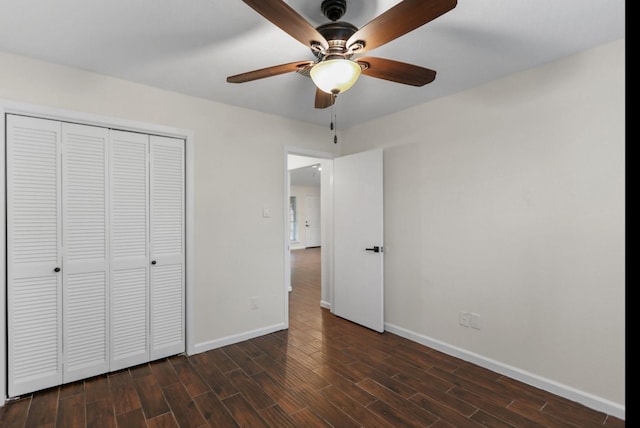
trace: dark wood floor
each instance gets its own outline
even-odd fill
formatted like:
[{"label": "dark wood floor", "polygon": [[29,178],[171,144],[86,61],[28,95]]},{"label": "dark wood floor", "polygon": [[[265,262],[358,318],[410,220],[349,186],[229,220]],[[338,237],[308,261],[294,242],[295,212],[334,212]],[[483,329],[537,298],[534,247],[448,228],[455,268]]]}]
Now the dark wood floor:
[{"label": "dark wood floor", "polygon": [[192,356],[181,355],[32,394],[6,404],[0,411],[0,427],[55,427],[59,428],[94,427],[354,427],[623,427],[623,421],[417,344],[390,333],[379,334],[336,317],[320,307],[320,249],[295,250],[292,254],[292,291],[290,295],[290,329]]}]

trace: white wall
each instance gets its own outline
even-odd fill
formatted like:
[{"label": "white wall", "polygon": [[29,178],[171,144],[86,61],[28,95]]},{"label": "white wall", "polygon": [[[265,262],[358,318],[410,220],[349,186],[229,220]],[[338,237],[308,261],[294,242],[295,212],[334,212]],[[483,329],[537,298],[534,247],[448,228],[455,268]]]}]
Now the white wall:
[{"label": "white wall", "polygon": [[[385,146],[385,317],[388,329],[463,356],[603,409],[624,417],[625,393],[625,41],[621,40],[584,53],[346,130],[342,139],[346,153]],[[458,318],[460,310],[481,314],[482,330],[459,326]]]},{"label": "white wall", "polygon": [[[285,325],[284,268],[284,207],[285,195],[284,154],[285,146],[300,147],[315,151],[336,152],[335,145],[327,142],[325,128],[179,94],[79,70],[0,52],[0,99],[115,118],[193,130],[195,137],[195,221],[196,241],[195,340],[200,351],[273,328]],[[250,300],[252,296],[259,296],[259,310],[251,310]],[[270,209],[271,217],[263,217],[263,207]]]}]

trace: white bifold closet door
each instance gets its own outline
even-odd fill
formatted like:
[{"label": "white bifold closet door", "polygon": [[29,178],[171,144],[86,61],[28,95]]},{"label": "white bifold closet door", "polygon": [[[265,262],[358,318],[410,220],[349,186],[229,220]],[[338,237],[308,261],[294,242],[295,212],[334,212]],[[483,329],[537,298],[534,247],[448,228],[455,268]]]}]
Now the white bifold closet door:
[{"label": "white bifold closet door", "polygon": [[184,180],[185,174],[184,141],[179,139],[155,136],[150,136],[150,190],[150,252],[151,256],[150,335],[150,359],[154,360],[181,352],[185,350],[185,251],[185,219]]},{"label": "white bifold closet door", "polygon": [[149,270],[150,266],[149,249],[149,178],[149,163],[148,159],[149,145],[149,136],[145,134],[119,131],[112,131],[110,145],[110,167],[111,245],[111,317],[112,321],[111,350],[111,369],[116,370],[149,361]]},{"label": "white bifold closet door", "polygon": [[8,375],[9,392],[11,396],[56,385],[62,383],[62,276],[59,270],[62,265],[62,231],[60,207],[61,195],[61,126],[59,122],[33,119],[17,116],[8,116],[6,124],[7,142],[6,154],[7,194],[7,269]]},{"label": "white bifold closet door", "polygon": [[184,302],[185,266],[184,235],[184,140],[7,114],[7,224],[8,372],[9,396],[14,396],[138,364],[182,352],[185,348]]},{"label": "white bifold closet door", "polygon": [[112,322],[111,371],[182,352],[185,348],[184,321],[184,140],[122,131],[111,131],[111,243],[112,253],[111,266],[112,296],[111,312]]},{"label": "white bifold closet door", "polygon": [[109,368],[108,342],[109,330],[108,305],[109,297],[109,272],[107,176],[107,146],[109,129],[68,123],[61,123],[62,133],[62,243],[63,263],[62,267],[63,371],[63,382],[65,383],[107,372]]}]

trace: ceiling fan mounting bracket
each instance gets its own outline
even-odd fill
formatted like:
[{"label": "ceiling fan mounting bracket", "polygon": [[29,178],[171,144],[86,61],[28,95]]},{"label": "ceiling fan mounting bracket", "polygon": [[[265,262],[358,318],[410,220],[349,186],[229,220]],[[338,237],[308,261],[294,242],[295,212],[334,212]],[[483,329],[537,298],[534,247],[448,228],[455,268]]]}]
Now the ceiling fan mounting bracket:
[{"label": "ceiling fan mounting bracket", "polygon": [[338,21],[346,12],[347,4],[347,0],[323,0],[321,6],[322,13],[331,21]]}]

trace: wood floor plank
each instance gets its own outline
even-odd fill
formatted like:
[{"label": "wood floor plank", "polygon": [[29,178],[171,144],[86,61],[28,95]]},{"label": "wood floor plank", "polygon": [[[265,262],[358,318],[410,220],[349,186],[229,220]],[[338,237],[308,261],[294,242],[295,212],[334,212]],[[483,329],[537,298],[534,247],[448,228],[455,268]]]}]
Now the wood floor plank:
[{"label": "wood floor plank", "polygon": [[370,410],[395,427],[407,427],[411,428],[416,427],[427,427],[438,419],[433,419],[433,422],[425,422],[402,410],[396,408],[392,405],[380,400],[379,400],[366,407]]},{"label": "wood floor plank", "polygon": [[[440,403],[447,406],[468,417],[476,411],[478,408],[446,392],[452,388],[442,388],[438,387],[436,382],[431,383],[402,375],[398,375],[394,377],[402,382],[415,388],[420,393],[436,400]],[[411,397],[412,399],[415,395]]]},{"label": "wood floor plank", "polygon": [[508,409],[525,417],[547,426],[572,428],[576,426],[575,423],[564,422],[563,420],[559,419],[552,415],[549,415],[530,405],[517,400],[508,405]]},{"label": "wood floor plank", "polygon": [[146,418],[150,419],[168,412],[170,411],[169,405],[166,401],[161,388],[155,377],[151,375],[149,375],[142,377],[134,378],[134,385],[138,395],[143,410]]},{"label": "wood floor plank", "polygon": [[344,428],[356,428],[360,426],[352,417],[344,412],[337,406],[317,391],[313,389],[306,389],[299,392],[299,393],[304,400],[310,410],[333,426]]},{"label": "wood floor plank", "polygon": [[295,346],[289,345],[286,352],[287,360],[290,361],[292,360],[295,361],[302,366],[311,371],[319,367],[322,364],[318,360],[312,357],[308,354],[299,348]]},{"label": "wood floor plank", "polygon": [[[222,348],[223,352],[239,367],[249,376],[251,376],[260,372],[263,370],[257,363],[238,346],[234,345],[230,345]],[[260,352],[259,355],[263,355]]]},{"label": "wood floor plank", "polygon": [[416,422],[427,425],[434,423],[438,420],[437,416],[414,403],[414,402],[407,400],[401,395],[372,379],[366,379],[358,383],[357,385],[375,396],[380,400],[399,410]]},{"label": "wood floor plank", "polygon": [[194,358],[192,361],[196,370],[208,385],[211,390],[215,392],[220,399],[222,399],[238,393],[237,389],[218,367],[207,358],[205,359]]},{"label": "wood floor plank", "polygon": [[447,371],[442,370],[439,368],[433,367],[429,372],[456,385],[456,387],[451,390],[460,389],[474,393],[477,395],[482,396],[485,402],[491,402],[496,405],[503,407],[508,406],[512,401],[512,397],[503,394],[503,393],[487,387],[484,383],[480,382],[478,383],[456,375]]},{"label": "wood floor plank", "polygon": [[114,411],[113,402],[111,398],[99,400],[94,400],[85,404],[86,418],[86,426],[93,428],[116,428],[116,420]]},{"label": "wood floor plank", "polygon": [[340,409],[362,426],[367,427],[393,428],[393,425],[392,425],[368,409],[363,405],[352,398],[340,388],[332,385],[320,391],[321,395],[334,405]]},{"label": "wood floor plank", "polygon": [[474,427],[481,427],[482,425],[472,420],[466,415],[459,412],[437,400],[431,397],[422,393],[418,393],[410,398],[410,400],[429,412],[446,421],[453,424],[455,426],[463,426],[471,428]]},{"label": "wood floor plank", "polygon": [[166,359],[162,359],[150,363],[151,372],[156,379],[159,385],[162,387],[179,381],[177,374],[174,369],[170,362]]},{"label": "wood floor plank", "polygon": [[108,377],[108,379],[111,391],[114,398],[114,407],[116,416],[122,414],[131,412],[133,410],[141,408],[141,404],[131,376],[128,370],[124,370],[112,373]]},{"label": "wood floor plank", "polygon": [[253,408],[259,410],[275,405],[275,401],[252,379],[242,370],[236,370],[227,374],[228,377],[245,399],[251,404]]},{"label": "wood floor plank", "polygon": [[403,372],[392,377],[403,383],[405,383],[418,391],[447,391],[456,386],[455,384],[445,379],[443,379],[428,372],[427,372],[420,369],[409,372]]},{"label": "wood floor plank", "polygon": [[263,352],[254,344],[250,341],[244,341],[236,344],[235,346],[239,348],[240,349],[251,358],[253,359],[259,357],[263,355]]},{"label": "wood floor plank", "polygon": [[30,395],[29,397],[20,399],[6,403],[4,406],[0,407],[0,427],[7,428],[22,428],[26,426],[32,427],[37,425],[25,425],[29,412],[29,408],[31,404],[32,398]]},{"label": "wood floor plank", "polygon": [[292,415],[292,417],[297,423],[299,427],[312,428],[331,428],[332,426],[326,421],[306,408]]},{"label": "wood floor plank", "polygon": [[141,408],[136,408],[136,409],[120,414],[116,416],[117,424],[118,427],[135,428],[147,428],[147,424],[142,410]]},{"label": "wood floor plank", "polygon": [[606,420],[605,421],[604,425],[605,427],[614,428],[621,428],[625,427],[625,421],[611,415],[608,415]]},{"label": "wood floor plank", "polygon": [[84,393],[84,382],[81,381],[79,382],[70,383],[59,386],[59,399],[64,399],[71,396]]},{"label": "wood floor plank", "polygon": [[357,357],[346,352],[331,345],[326,345],[328,346],[323,346],[322,350],[317,352],[311,355],[319,355],[323,362],[330,361],[335,361],[346,365],[357,361]]},{"label": "wood floor plank", "polygon": [[206,382],[194,368],[188,359],[187,359],[179,363],[172,363],[178,377],[189,393],[191,397],[194,397],[209,391],[210,389]]},{"label": "wood floor plank", "polygon": [[377,400],[376,397],[359,387],[354,383],[337,372],[330,367],[325,365],[315,370],[315,372],[324,378],[333,386],[347,394],[347,395],[365,406],[372,403]]},{"label": "wood floor plank", "polygon": [[59,389],[57,388],[50,388],[33,395],[29,411],[28,417],[24,426],[28,428],[42,426],[49,424],[55,423],[58,409]]},{"label": "wood floor plank", "polygon": [[206,352],[206,356],[211,363],[215,364],[222,373],[226,373],[238,369],[239,367],[232,359],[228,357],[224,351],[220,348],[212,350]]},{"label": "wood floor plank", "polygon": [[537,422],[508,409],[505,405],[498,403],[495,397],[489,397],[464,389],[466,388],[456,387],[450,391],[451,394],[480,408],[483,412],[477,412],[470,418],[477,421],[479,413],[485,413],[493,416],[503,421],[516,426],[539,427],[544,427],[544,424]]},{"label": "wood floor plank", "polygon": [[483,410],[479,410],[471,416],[471,419],[476,422],[488,427],[503,428],[513,428],[517,426],[509,423],[493,415],[488,413]]},{"label": "wood floor plank", "polygon": [[282,361],[286,359],[286,343],[279,339],[273,334],[262,336],[252,339],[251,341],[256,347],[262,351],[263,356],[254,360],[269,358],[274,361]]},{"label": "wood floor plank", "polygon": [[[373,380],[377,383],[400,395],[406,399],[417,393],[417,392],[414,388],[391,377],[378,370],[377,367],[373,367],[361,361],[359,361],[349,366],[357,367],[357,370],[366,373],[367,378]],[[362,388],[360,381],[356,384]]]},{"label": "wood floor plank", "polygon": [[56,426],[72,428],[84,428],[86,425],[84,395],[80,394],[75,394],[59,400],[56,421]]},{"label": "wood floor plank", "polygon": [[213,392],[203,394],[194,398],[194,401],[207,423],[212,427],[240,427],[227,408]]},{"label": "wood floor plank", "polygon": [[260,415],[270,427],[277,428],[298,428],[296,421],[283,410],[278,404],[268,407],[259,411]]},{"label": "wood floor plank", "polygon": [[233,416],[241,427],[251,427],[260,428],[269,426],[265,420],[260,415],[242,396],[241,394],[236,394],[221,401]]},{"label": "wood floor plank", "polygon": [[274,379],[264,371],[252,376],[253,380],[276,402],[278,406],[289,414],[296,413],[307,406],[301,398],[283,385]]},{"label": "wood floor plank", "polygon": [[164,387],[163,386],[162,390],[167,401],[176,420],[181,428],[196,428],[206,424],[206,422],[185,387],[180,383],[175,383]]},{"label": "wood floor plank", "polygon": [[140,377],[144,377],[149,375],[152,373],[151,370],[150,366],[147,362],[147,364],[141,364],[130,368],[129,370],[132,378],[135,379]]},{"label": "wood floor plank", "polygon": [[107,376],[106,375],[102,375],[94,377],[84,380],[85,388],[85,403],[91,403],[95,401],[106,400],[112,400],[112,397]]},{"label": "wood floor plank", "polygon": [[180,428],[177,422],[174,417],[172,413],[168,413],[155,417],[151,419],[147,419],[146,423],[148,428]]},{"label": "wood floor plank", "polygon": [[606,418],[606,414],[586,407],[577,403],[556,399],[545,406],[542,411],[545,415],[550,415],[562,420],[566,420],[579,423],[584,427],[603,425]]}]

